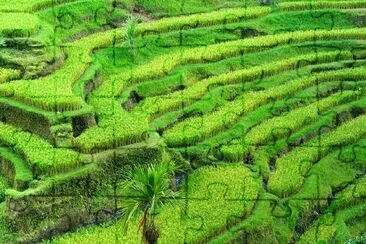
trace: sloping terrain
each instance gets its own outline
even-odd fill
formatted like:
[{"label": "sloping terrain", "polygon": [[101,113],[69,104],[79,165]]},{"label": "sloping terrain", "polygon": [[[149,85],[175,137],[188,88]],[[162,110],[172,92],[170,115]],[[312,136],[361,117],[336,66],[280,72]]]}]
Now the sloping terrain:
[{"label": "sloping terrain", "polygon": [[174,183],[177,196],[155,214],[160,231],[159,243],[314,243],[318,241],[329,243],[342,243],[366,233],[366,93],[366,0],[286,1],[264,4],[251,0],[210,1],[206,0],[127,1],[121,0],[36,0],[18,1],[0,0],[0,212],[0,242],[36,242],[47,240],[52,243],[141,243],[141,235],[138,230],[139,219],[133,220],[126,232],[122,231],[120,206],[127,197],[119,186],[125,172],[133,165],[143,165],[168,159],[179,167]]}]

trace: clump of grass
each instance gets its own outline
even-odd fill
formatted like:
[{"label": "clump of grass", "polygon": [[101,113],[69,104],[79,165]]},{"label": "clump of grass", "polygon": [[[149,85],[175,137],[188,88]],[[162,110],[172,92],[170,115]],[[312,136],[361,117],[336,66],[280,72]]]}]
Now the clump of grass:
[{"label": "clump of grass", "polygon": [[136,54],[136,34],[137,20],[135,17],[131,16],[126,20],[126,26],[124,36],[124,38],[127,43],[129,49],[132,55],[135,56]]}]

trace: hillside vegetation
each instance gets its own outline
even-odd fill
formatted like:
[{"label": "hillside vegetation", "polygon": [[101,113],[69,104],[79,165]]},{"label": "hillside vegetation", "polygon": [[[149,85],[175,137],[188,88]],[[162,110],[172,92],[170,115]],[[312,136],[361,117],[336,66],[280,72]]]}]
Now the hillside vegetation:
[{"label": "hillside vegetation", "polygon": [[[142,243],[141,230],[146,212],[136,210],[126,227],[124,205],[130,200],[137,200],[142,196],[128,194],[125,187],[127,175],[134,170],[148,168],[160,162],[168,162],[174,166],[171,182],[172,198],[168,197],[151,214],[159,230],[159,243],[347,243],[357,243],[366,236],[366,0],[281,0],[273,1],[237,0],[0,0],[0,243]],[[156,183],[151,177],[146,184]]]}]

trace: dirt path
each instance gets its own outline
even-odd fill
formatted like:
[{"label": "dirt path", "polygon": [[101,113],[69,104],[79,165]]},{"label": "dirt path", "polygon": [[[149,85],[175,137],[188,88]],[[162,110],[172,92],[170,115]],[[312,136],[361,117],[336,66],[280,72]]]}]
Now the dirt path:
[{"label": "dirt path", "polygon": [[139,6],[135,6],[133,10],[133,15],[136,17],[138,17],[142,19],[143,21],[148,22],[156,20],[156,18],[149,13],[143,8]]}]

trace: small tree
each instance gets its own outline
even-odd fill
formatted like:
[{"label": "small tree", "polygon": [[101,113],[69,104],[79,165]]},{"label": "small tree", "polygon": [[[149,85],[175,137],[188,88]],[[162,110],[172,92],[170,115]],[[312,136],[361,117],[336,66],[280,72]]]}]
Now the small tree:
[{"label": "small tree", "polygon": [[139,211],[141,214],[141,218],[139,224],[140,229],[142,233],[144,243],[150,243],[148,244],[157,243],[159,236],[159,231],[156,225],[155,220],[156,209],[167,203],[169,201],[174,197],[174,193],[171,189],[171,177],[173,176],[175,168],[170,162],[163,162],[156,164],[149,165],[146,167],[138,167],[129,174],[123,184],[123,193],[128,195],[123,201],[122,206],[124,212],[125,222],[124,226],[126,232],[128,224],[133,216],[135,216]]},{"label": "small tree", "polygon": [[135,34],[136,32],[137,20],[132,16],[130,16],[126,21],[124,37],[128,44],[128,46],[133,56],[137,55],[136,54]]}]

